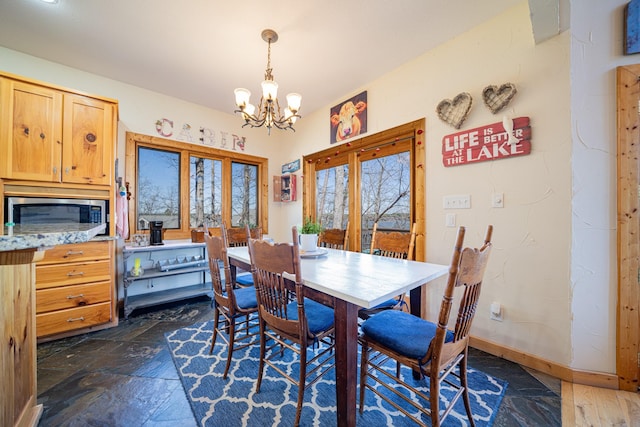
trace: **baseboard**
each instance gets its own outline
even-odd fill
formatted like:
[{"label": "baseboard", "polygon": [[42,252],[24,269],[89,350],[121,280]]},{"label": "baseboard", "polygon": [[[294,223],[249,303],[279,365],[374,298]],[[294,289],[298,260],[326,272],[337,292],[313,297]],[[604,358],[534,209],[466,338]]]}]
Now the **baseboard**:
[{"label": "baseboard", "polygon": [[603,388],[614,389],[618,389],[618,377],[614,374],[578,370],[535,356],[486,340],[477,337],[471,336],[469,346],[485,352],[536,370],[568,382]]}]

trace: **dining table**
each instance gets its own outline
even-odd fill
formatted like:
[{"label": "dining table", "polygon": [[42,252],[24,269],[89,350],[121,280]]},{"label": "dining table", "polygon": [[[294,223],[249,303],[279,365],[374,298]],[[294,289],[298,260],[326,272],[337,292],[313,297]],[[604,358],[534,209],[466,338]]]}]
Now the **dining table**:
[{"label": "dining table", "polygon": [[[334,312],[336,395],[337,419],[337,426],[356,426],[356,391],[358,383],[358,309],[363,308],[371,308],[389,299],[408,292],[410,296],[410,309],[413,314],[420,316],[422,303],[422,285],[447,274],[450,266],[431,263],[391,258],[363,253],[323,248],[309,253],[301,253],[301,272],[305,296],[332,307]],[[239,268],[250,271],[250,258],[247,247],[234,247],[226,249],[232,270]]]}]

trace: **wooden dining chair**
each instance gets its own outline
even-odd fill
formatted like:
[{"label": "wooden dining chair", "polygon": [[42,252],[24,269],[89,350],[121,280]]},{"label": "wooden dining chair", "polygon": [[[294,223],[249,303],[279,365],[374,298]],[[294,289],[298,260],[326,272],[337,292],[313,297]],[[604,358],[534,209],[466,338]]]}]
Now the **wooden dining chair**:
[{"label": "wooden dining chair", "polygon": [[[463,247],[465,228],[460,226],[458,233],[437,324],[402,311],[391,310],[378,314],[363,322],[359,339],[362,346],[360,382],[360,413],[363,413],[365,392],[368,388],[421,426],[427,425],[424,419],[417,418],[398,403],[401,399],[412,405],[430,419],[432,427],[439,427],[462,395],[469,423],[475,425],[471,410],[467,377],[468,343],[470,330],[477,306],[484,274],[491,249],[493,227],[489,224],[483,246],[479,249]],[[395,376],[382,367],[389,359],[413,369],[429,379],[429,395],[418,390],[402,378],[398,369]],[[454,330],[447,330],[454,292],[457,288],[462,293]],[[457,391],[450,400],[440,416],[439,399],[440,387],[443,382]],[[425,402],[416,403],[383,380],[383,377],[397,382]],[[379,391],[383,389],[394,393],[395,401]],[[382,387],[370,384],[369,379]]]},{"label": "wooden dining chair", "polygon": [[235,288],[232,283],[229,261],[227,253],[226,235],[222,227],[222,236],[212,236],[207,232],[204,236],[214,295],[214,323],[210,353],[212,353],[218,336],[225,341],[228,347],[227,360],[223,376],[226,380],[233,353],[252,344],[254,339],[259,333],[259,327],[256,314],[258,310],[256,294],[252,287],[242,288]]},{"label": "wooden dining chair", "polygon": [[327,248],[343,250],[348,250],[349,225],[348,221],[345,229],[325,229],[319,234],[318,241],[318,247],[323,247]]},{"label": "wooden dining chair", "polygon": [[[394,258],[412,260],[414,259],[414,249],[416,233],[416,224],[413,223],[409,232],[387,231],[378,231],[378,224],[375,223],[373,229],[370,250],[370,254]],[[359,310],[358,314],[360,318],[365,320],[373,315],[389,309],[402,309],[407,307],[405,300],[405,293],[395,298],[392,298],[377,305],[371,308],[364,308]]]},{"label": "wooden dining chair", "polygon": [[[298,386],[297,406],[294,426],[299,424],[305,389],[316,381],[335,366],[333,333],[334,329],[334,309],[304,297],[305,288],[302,282],[297,227],[292,227],[293,244],[284,243],[274,244],[258,239],[249,239],[249,252],[258,303],[260,330],[260,358],[256,392],[260,391],[265,365],[268,365],[284,377]],[[295,351],[299,358],[299,374],[297,382],[289,373],[285,372],[275,359],[281,358],[285,350]],[[308,361],[307,352],[310,345],[319,346]]]},{"label": "wooden dining chair", "polygon": [[[248,237],[246,225],[245,227],[233,227],[226,229],[228,247],[246,247]],[[243,287],[253,286],[253,278],[251,274],[240,269],[240,274],[236,273],[235,281],[236,285]],[[255,239],[262,239],[263,235],[261,227],[249,228],[250,236]]]}]

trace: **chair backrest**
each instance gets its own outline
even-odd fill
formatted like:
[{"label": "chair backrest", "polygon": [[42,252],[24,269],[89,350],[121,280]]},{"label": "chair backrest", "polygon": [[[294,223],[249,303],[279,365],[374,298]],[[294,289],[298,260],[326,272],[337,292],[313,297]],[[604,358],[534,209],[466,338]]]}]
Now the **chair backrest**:
[{"label": "chair backrest", "polygon": [[[246,227],[234,227],[226,229],[228,247],[232,247],[247,246],[247,234]],[[255,239],[262,239],[262,228],[257,227],[250,230],[251,237]]]},{"label": "chair backrest", "polygon": [[[435,338],[433,340],[427,354],[427,358],[431,357],[438,362],[439,366],[446,365],[467,347],[470,329],[475,315],[480,294],[482,281],[492,247],[491,241],[493,226],[489,225],[487,229],[483,246],[479,249],[469,247],[462,249],[465,235],[465,228],[460,226],[450,266],[448,279],[441,305]],[[445,340],[455,288],[463,286],[464,291],[459,304],[457,318],[453,332],[453,339],[446,343]]]},{"label": "chair backrest", "polygon": [[[285,243],[272,243],[262,240],[250,238],[247,243],[250,257],[260,316],[273,330],[283,335],[303,340],[310,336],[308,330],[304,307],[303,285],[301,275],[297,228],[293,226],[292,230],[293,244]],[[297,319],[291,319],[287,312],[287,306],[292,300],[297,300]],[[288,279],[294,281],[294,287],[286,283],[285,272]]]},{"label": "chair backrest", "polygon": [[373,229],[370,250],[370,254],[375,254],[387,257],[413,260],[414,256],[414,250],[416,231],[416,223],[412,224],[410,232],[396,232],[398,231],[387,232],[377,231],[378,225],[379,224],[375,223]]},{"label": "chair backrest", "polygon": [[349,223],[348,221],[345,229],[326,229],[321,232],[318,239],[318,247],[325,247],[333,249],[347,250],[348,246],[349,227]]},{"label": "chair backrest", "polygon": [[212,236],[206,232],[204,236],[207,252],[208,262],[210,271],[214,296],[216,303],[232,310],[236,308],[235,297],[227,252],[226,236],[223,229],[222,236]]}]

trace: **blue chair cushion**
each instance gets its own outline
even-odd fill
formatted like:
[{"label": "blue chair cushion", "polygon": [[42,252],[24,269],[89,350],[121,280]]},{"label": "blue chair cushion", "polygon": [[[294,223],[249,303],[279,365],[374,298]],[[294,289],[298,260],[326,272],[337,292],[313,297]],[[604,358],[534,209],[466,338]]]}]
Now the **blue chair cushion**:
[{"label": "blue chair cushion", "polygon": [[399,301],[395,299],[389,299],[373,307],[371,310],[390,309],[391,309],[397,305]]},{"label": "blue chair cushion", "polygon": [[[305,315],[306,314],[309,331],[314,335],[324,332],[332,327],[334,323],[334,310],[331,308],[309,299],[304,298]],[[287,305],[287,315],[290,320],[298,320],[297,301],[293,301]]]},{"label": "blue chair cushion", "polygon": [[[423,358],[426,354],[430,344],[436,333],[437,325],[421,318],[405,312],[397,310],[387,310],[369,318],[361,324],[361,329],[365,337],[369,338],[398,353],[410,358],[419,359]],[[447,331],[445,338],[445,342],[452,342],[454,337],[453,332]]]},{"label": "blue chair cushion", "polygon": [[254,288],[250,287],[251,288],[240,288],[233,290],[236,298],[236,303],[239,308],[246,309],[255,308],[259,305],[257,303],[256,292]]},{"label": "blue chair cushion", "polygon": [[253,277],[251,273],[243,273],[245,274],[240,274],[236,276],[236,284],[237,284],[244,286],[250,286],[254,285]]}]

